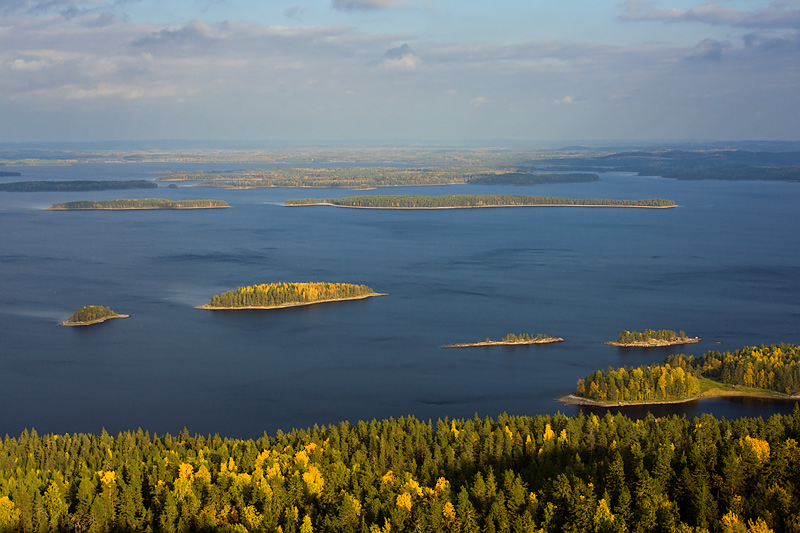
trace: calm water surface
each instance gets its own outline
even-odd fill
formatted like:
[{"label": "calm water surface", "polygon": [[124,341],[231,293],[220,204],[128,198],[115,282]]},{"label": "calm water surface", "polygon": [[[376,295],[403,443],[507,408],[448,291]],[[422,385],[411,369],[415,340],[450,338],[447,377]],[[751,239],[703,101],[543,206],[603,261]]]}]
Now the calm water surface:
[{"label": "calm water surface", "polygon": [[[272,189],[236,190],[189,188],[81,193],[0,193],[0,386],[5,402],[0,414],[0,433],[16,434],[33,426],[40,432],[113,432],[140,427],[157,432],[195,432],[247,437],[294,427],[406,415],[428,418],[580,412],[553,399],[574,390],[576,381],[600,367],[657,363],[676,349],[638,350],[603,346],[623,329],[682,329],[704,341],[677,350],[692,353],[777,342],[800,343],[800,185],[787,183],[683,182],[610,173],[596,183],[525,187],[457,186],[369,191],[380,194],[510,193],[577,197],[670,198],[681,206],[675,209],[533,208],[419,211],[389,211],[281,206],[286,198],[348,196],[348,190]],[[390,296],[287,310],[218,312],[195,310],[214,294],[240,286],[275,281],[340,281],[366,284]],[[231,209],[194,211],[53,212],[41,210],[55,202],[145,196],[224,199]],[[25,176],[3,180],[153,178],[153,170],[184,168],[224,169],[226,165],[100,164],[20,168]],[[793,403],[714,399],[656,411],[736,417],[791,412]],[[510,332],[546,333],[566,338],[563,344],[443,350],[445,344],[500,337]],[[56,324],[87,304],[105,305],[132,317],[87,328],[59,328]]]}]

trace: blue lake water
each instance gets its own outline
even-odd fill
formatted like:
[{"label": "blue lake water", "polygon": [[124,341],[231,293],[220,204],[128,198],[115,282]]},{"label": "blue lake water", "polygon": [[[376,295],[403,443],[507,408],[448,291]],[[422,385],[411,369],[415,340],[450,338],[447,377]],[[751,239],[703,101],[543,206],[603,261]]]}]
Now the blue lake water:
[{"label": "blue lake water", "polygon": [[[406,415],[422,418],[578,413],[578,407],[557,404],[553,398],[574,391],[576,381],[600,367],[655,363],[677,350],[696,354],[775,342],[800,343],[800,185],[789,183],[682,181],[608,173],[599,182],[567,185],[411,187],[368,192],[410,194],[505,193],[576,197],[669,198],[681,205],[675,209],[529,208],[418,211],[355,210],[324,207],[282,207],[287,198],[349,196],[350,190],[278,189],[233,190],[196,188],[68,193],[0,193],[0,356],[0,433],[17,434],[25,427],[44,432],[113,432],[140,427],[161,433],[181,431],[251,437],[278,429]],[[194,309],[212,295],[242,285],[277,281],[335,281],[363,283],[389,296],[279,311],[207,311]],[[53,212],[42,210],[57,201],[145,197],[223,199],[231,209],[186,211]],[[12,168],[25,175],[1,180],[154,178],[151,171],[180,168],[237,169],[244,165],[98,164]],[[715,399],[655,411],[735,417],[790,413],[795,403]],[[677,349],[627,350],[602,345],[622,331],[648,328],[684,330],[703,342]],[[563,344],[443,350],[445,344],[501,337],[510,332],[545,333],[566,338]],[[132,317],[87,328],[56,327],[81,305],[105,305]]]}]

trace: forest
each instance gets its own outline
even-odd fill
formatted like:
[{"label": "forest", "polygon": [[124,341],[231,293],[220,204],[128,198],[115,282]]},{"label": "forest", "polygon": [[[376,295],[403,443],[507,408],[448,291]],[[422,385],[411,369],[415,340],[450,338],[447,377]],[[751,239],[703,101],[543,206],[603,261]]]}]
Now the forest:
[{"label": "forest", "polygon": [[158,188],[158,186],[155,182],[147,180],[73,180],[69,181],[31,181],[15,182],[0,184],[0,191],[15,192],[55,192],[88,191],[116,190],[127,189]]},{"label": "forest", "polygon": [[446,185],[459,184],[496,184],[529,185],[551,183],[574,183],[600,180],[598,175],[589,173],[553,173],[483,168],[470,166],[442,167],[365,167],[335,166],[326,168],[304,168],[290,167],[220,172],[171,173],[158,178],[159,181],[197,181],[201,187],[224,187],[243,188],[266,187],[299,187],[367,189],[381,187]]},{"label": "forest", "polygon": [[0,440],[0,532],[40,532],[51,531],[254,532],[309,533],[314,531],[379,533],[423,531],[461,533],[506,532],[800,532],[800,407],[791,415],[725,420],[706,415],[692,419],[674,416],[633,421],[623,415],[548,415],[425,421],[407,417],[318,426],[247,439],[192,435],[185,429],[176,436],[151,434],[141,429],[119,433],[40,435],[34,429]]},{"label": "forest", "polygon": [[[662,365],[656,364],[642,367],[599,370],[578,381],[576,395],[600,402],[635,402],[674,401],[697,397],[701,393],[720,384],[736,387],[745,387],[754,392],[761,390],[787,395],[800,393],[800,346],[783,343],[755,347],[747,347],[731,352],[709,351],[697,358],[692,355],[674,354],[667,357]],[[701,379],[710,380],[704,384]]]},{"label": "forest", "polygon": [[300,283],[288,283],[281,282],[240,287],[236,289],[212,296],[209,303],[203,308],[212,308],[273,307],[310,303],[333,300],[352,299],[378,295],[372,289],[365,285],[341,283],[318,282]]},{"label": "forest", "polygon": [[409,195],[365,195],[342,198],[320,200],[312,198],[305,199],[287,200],[284,205],[291,206],[316,205],[331,205],[347,207],[397,209],[473,208],[486,207],[556,206],[592,206],[615,207],[674,207],[675,203],[671,200],[657,199],[629,200],[600,199],[596,198],[579,199],[533,196],[490,194],[477,194],[475,195],[455,195],[433,196]]},{"label": "forest", "polygon": [[112,310],[109,307],[103,306],[88,305],[90,306],[84,306],[74,312],[66,321],[62,322],[62,325],[77,324],[83,324],[97,322],[111,318],[126,316],[127,315],[121,315]]},{"label": "forest", "polygon": [[659,330],[646,329],[642,332],[622,330],[615,341],[606,342],[605,344],[616,346],[636,346],[647,345],[660,346],[680,344],[686,344],[698,342],[700,338],[688,338],[684,331],[677,332],[665,329]]},{"label": "forest", "polygon": [[196,209],[225,208],[230,206],[225,201],[204,199],[172,200],[160,198],[147,198],[143,199],[121,199],[97,201],[77,201],[62,203],[54,203],[49,210],[123,210],[170,209]]}]

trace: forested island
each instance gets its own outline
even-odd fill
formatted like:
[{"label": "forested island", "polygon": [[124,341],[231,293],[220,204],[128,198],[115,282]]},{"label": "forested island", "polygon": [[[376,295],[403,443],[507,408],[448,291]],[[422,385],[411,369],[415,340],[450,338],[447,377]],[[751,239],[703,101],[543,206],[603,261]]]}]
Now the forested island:
[{"label": "forested island", "polygon": [[67,320],[60,323],[61,326],[87,326],[103,322],[107,320],[119,318],[128,318],[130,315],[119,314],[105,306],[100,306],[91,305],[82,307],[74,312]]},{"label": "forested island", "polygon": [[625,330],[621,331],[618,337],[615,341],[608,341],[603,344],[614,346],[623,347],[661,347],[696,343],[702,340],[698,337],[688,337],[683,331],[677,332],[670,330],[658,330],[646,329],[642,332],[630,331]]},{"label": "forested island", "polygon": [[158,181],[198,181],[196,186],[238,188],[278,187],[342,188],[371,189],[382,187],[447,185],[462,184],[496,184],[529,185],[561,183],[574,183],[598,181],[600,177],[594,173],[535,172],[515,169],[474,168],[471,164],[466,166],[432,167],[415,168],[367,166],[363,167],[335,166],[328,168],[313,168],[281,167],[265,169],[253,169],[225,172],[214,171],[204,172],[181,172],[169,173],[159,178]]},{"label": "forested island", "polygon": [[509,333],[500,340],[492,340],[487,337],[484,341],[480,341],[465,343],[457,343],[444,346],[444,348],[460,348],[505,345],[519,345],[542,344],[558,342],[562,342],[564,338],[550,336],[540,333],[533,335],[526,333],[519,334]]},{"label": "forested island", "polygon": [[48,210],[154,210],[163,209],[170,210],[193,209],[212,209],[229,207],[226,201],[203,199],[171,200],[160,198],[147,198],[143,199],[121,199],[97,201],[78,201],[53,204]]},{"label": "forested island", "polygon": [[422,421],[412,417],[335,424],[266,434],[255,440],[196,435],[188,433],[155,435],[141,429],[116,434],[38,434],[34,429],[0,440],[0,530],[6,532],[57,531],[250,532],[332,532],[397,533],[421,531],[456,533],[503,532],[678,532],[682,533],[795,532],[798,526],[797,499],[800,489],[800,408],[791,415],[725,420],[706,415],[696,418],[672,416],[632,421],[623,415],[587,416],[542,415]]},{"label": "forested island", "polygon": [[754,347],[746,347],[734,352],[709,351],[699,358],[692,355],[674,354],[667,357],[662,365],[656,364],[634,368],[626,367],[596,371],[578,382],[575,396],[561,399],[567,403],[590,403],[600,405],[615,405],[621,403],[652,403],[688,401],[701,397],[729,395],[743,395],[800,399],[800,347],[786,343]]},{"label": "forested island", "polygon": [[263,309],[280,308],[316,304],[336,301],[362,299],[381,295],[365,285],[323,282],[291,283],[281,282],[240,287],[236,289],[212,296],[209,303],[197,308],[204,309]]},{"label": "forested island", "polygon": [[20,172],[12,171],[0,171],[0,177],[18,177],[22,175]]},{"label": "forested island", "polygon": [[303,206],[328,205],[341,207],[387,209],[434,209],[457,208],[512,207],[544,206],[563,207],[622,207],[661,208],[676,207],[675,201],[662,199],[622,200],[592,198],[584,199],[514,195],[486,194],[456,195],[433,196],[411,195],[366,195],[318,200],[314,198],[287,200],[285,206]]},{"label": "forested island", "polygon": [[73,180],[69,181],[29,181],[15,182],[0,184],[0,191],[15,192],[67,192],[133,189],[156,188],[158,187],[157,183],[147,180]]}]

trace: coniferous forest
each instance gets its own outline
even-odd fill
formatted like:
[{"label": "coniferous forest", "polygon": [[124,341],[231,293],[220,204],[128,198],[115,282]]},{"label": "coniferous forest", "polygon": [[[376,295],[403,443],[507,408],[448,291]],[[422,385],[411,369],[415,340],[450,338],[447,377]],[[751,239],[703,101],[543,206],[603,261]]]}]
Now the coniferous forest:
[{"label": "coniferous forest", "polygon": [[51,210],[114,210],[137,209],[191,209],[224,208],[230,206],[225,202],[220,200],[198,199],[176,200],[171,200],[160,198],[146,198],[142,199],[122,199],[95,201],[90,201],[86,200],[52,204]]},{"label": "coniferous forest", "polygon": [[800,532],[800,407],[792,415],[720,421],[708,415],[692,419],[675,416],[634,421],[622,415],[567,417],[563,415],[427,421],[404,418],[317,427],[248,440],[192,435],[185,430],[176,436],[136,432],[39,436],[34,430],[0,440],[0,531],[131,531],[400,532],[626,532]]},{"label": "coniferous forest", "polygon": [[75,311],[63,324],[81,324],[97,322],[105,319],[123,316],[117,313],[106,306],[88,305],[90,306],[84,306]]}]

